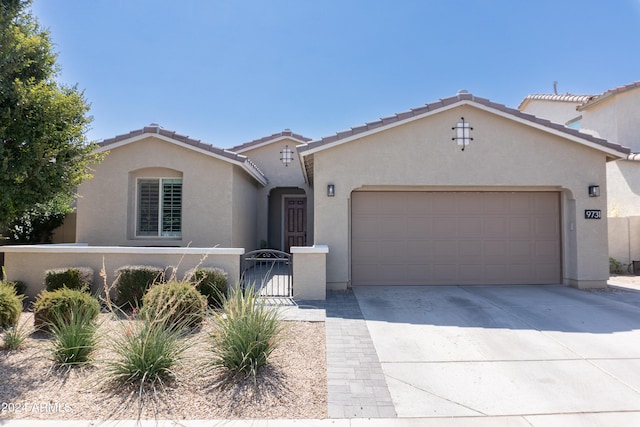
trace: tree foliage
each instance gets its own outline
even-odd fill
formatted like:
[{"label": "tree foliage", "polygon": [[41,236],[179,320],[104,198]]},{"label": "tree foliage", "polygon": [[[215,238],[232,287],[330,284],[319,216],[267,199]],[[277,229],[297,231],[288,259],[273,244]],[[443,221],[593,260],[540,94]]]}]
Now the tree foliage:
[{"label": "tree foliage", "polygon": [[78,185],[84,180],[90,178],[90,165],[100,160],[94,152],[95,146],[87,142],[86,135],[91,118],[87,115],[89,107],[82,92],[75,86],[70,87],[56,82],[58,71],[49,33],[40,27],[30,11],[30,0],[0,0],[0,230],[34,210],[46,210],[45,206],[55,200],[72,200]]}]

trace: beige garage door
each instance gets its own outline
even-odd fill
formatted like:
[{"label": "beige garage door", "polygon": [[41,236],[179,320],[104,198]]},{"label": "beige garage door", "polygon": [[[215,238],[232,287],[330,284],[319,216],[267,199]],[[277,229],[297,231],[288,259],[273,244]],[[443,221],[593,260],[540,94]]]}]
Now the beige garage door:
[{"label": "beige garage door", "polygon": [[357,285],[390,285],[397,284],[420,285],[481,284],[561,284],[560,199],[558,192],[353,192],[352,197],[352,284]]}]

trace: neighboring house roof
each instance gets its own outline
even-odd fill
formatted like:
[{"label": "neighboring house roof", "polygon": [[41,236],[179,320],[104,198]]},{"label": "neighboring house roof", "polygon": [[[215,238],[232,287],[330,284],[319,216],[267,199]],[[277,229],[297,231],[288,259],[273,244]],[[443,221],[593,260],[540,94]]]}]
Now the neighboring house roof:
[{"label": "neighboring house roof", "polygon": [[599,150],[615,158],[624,158],[631,152],[628,148],[610,142],[549,121],[491,101],[484,98],[477,97],[465,91],[461,91],[457,95],[389,116],[319,139],[297,149],[304,159],[306,178],[311,182],[313,175],[313,154],[320,151],[381,131],[463,105],[470,105],[568,139]]},{"label": "neighboring house roof", "polygon": [[640,81],[632,83],[609,90],[599,95],[593,96],[589,99],[579,106],[577,108],[578,111],[582,111],[591,107],[603,101],[612,96],[614,96],[633,89],[640,87]]},{"label": "neighboring house roof", "polygon": [[561,94],[530,94],[525,97],[518,107],[519,110],[523,110],[529,102],[534,101],[544,101],[561,102],[576,103],[581,104],[590,100],[594,95]]},{"label": "neighboring house roof", "polygon": [[286,129],[281,132],[275,133],[269,136],[266,136],[231,148],[228,150],[238,153],[240,153],[279,141],[286,139],[290,139],[295,141],[299,144],[305,144],[311,140],[311,138],[308,138],[299,134],[293,133],[290,129]]},{"label": "neighboring house roof", "polygon": [[136,130],[98,142],[99,147],[96,151],[107,151],[136,141],[142,139],[151,135],[162,140],[190,149],[197,151],[206,155],[226,161],[239,166],[244,169],[262,185],[266,185],[269,182],[263,172],[249,159],[245,156],[231,151],[212,146],[203,142],[164,128],[157,124],[152,124],[141,129]]}]

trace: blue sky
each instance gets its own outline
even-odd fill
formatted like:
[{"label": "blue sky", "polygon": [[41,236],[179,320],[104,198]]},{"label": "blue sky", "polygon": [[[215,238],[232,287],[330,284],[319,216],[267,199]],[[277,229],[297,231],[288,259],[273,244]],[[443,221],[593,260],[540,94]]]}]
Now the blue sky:
[{"label": "blue sky", "polygon": [[222,148],[234,146],[287,128],[314,139],[457,93],[461,89],[515,108],[529,93],[553,93],[553,81],[558,81],[558,93],[596,94],[640,79],[640,0],[415,0],[378,1],[370,0],[183,0],[34,0],[31,11],[51,33],[61,68],[59,80],[84,90],[94,120],[88,137],[93,140],[104,139],[155,123]]}]

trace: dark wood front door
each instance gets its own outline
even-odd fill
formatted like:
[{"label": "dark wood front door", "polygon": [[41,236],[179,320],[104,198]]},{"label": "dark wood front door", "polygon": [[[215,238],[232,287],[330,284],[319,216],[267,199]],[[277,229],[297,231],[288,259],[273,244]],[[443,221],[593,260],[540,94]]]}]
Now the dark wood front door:
[{"label": "dark wood front door", "polygon": [[284,224],[284,233],[285,251],[290,253],[290,246],[306,246],[307,225],[306,214],[306,205],[307,201],[306,197],[285,197],[284,202],[285,207]]}]

